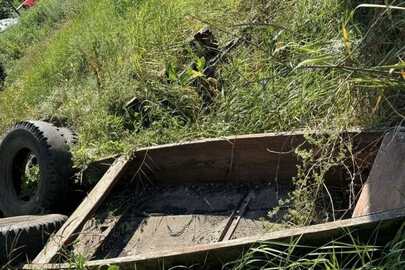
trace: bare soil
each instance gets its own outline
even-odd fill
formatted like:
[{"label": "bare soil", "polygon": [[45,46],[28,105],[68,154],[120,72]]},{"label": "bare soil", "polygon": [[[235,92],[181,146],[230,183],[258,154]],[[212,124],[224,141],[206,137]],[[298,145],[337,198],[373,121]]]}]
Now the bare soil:
[{"label": "bare soil", "polygon": [[94,218],[88,221],[84,227],[73,247],[73,251],[82,255],[89,259],[99,259],[141,254],[171,249],[177,247],[217,242],[233,211],[239,208],[242,201],[252,189],[255,195],[249,204],[246,212],[243,216],[232,238],[237,238],[255,235],[283,228],[286,226],[276,223],[277,217],[270,219],[267,213],[277,205],[279,200],[287,195],[291,187],[271,184],[252,185],[242,184],[197,184],[195,185],[181,185],[153,186],[136,193],[132,188],[125,188],[113,195],[102,209],[98,211]]}]

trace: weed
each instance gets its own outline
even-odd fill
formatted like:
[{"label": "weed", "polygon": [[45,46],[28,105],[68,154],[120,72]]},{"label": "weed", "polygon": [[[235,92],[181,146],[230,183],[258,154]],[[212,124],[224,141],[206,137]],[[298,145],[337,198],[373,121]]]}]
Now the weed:
[{"label": "weed", "polygon": [[[325,131],[323,135],[305,135],[306,140],[306,144],[300,146],[295,151],[301,162],[297,169],[297,175],[292,181],[294,187],[288,198],[280,201],[279,206],[272,210],[269,215],[273,216],[278,215],[281,209],[285,209],[286,211],[282,218],[285,223],[295,226],[304,226],[312,224],[333,221],[342,218],[344,214],[350,213],[354,206],[353,203],[342,203],[347,201],[352,202],[356,196],[356,192],[353,187],[355,181],[362,182],[362,180],[356,179],[355,175],[361,176],[361,169],[355,164],[349,165],[352,161],[352,145],[350,139],[338,132],[329,132]],[[336,190],[333,192],[328,189],[325,183],[326,176],[331,173],[337,167],[346,168],[347,172],[347,179],[340,179],[343,189],[347,191],[343,195]]]},{"label": "weed", "polygon": [[83,256],[79,254],[73,254],[68,258],[67,262],[68,260],[69,267],[73,268],[74,269],[81,270],[85,270],[87,269],[85,265],[87,261],[87,259]]},{"label": "weed", "polygon": [[246,254],[236,261],[225,265],[224,269],[244,270],[253,269],[334,269],[338,270],[343,269],[402,269],[405,262],[403,254],[403,228],[399,230],[393,240],[384,246],[380,246],[373,242],[375,240],[374,236],[378,235],[378,227],[370,236],[369,240],[360,240],[348,231],[344,239],[340,238],[327,243],[320,247],[314,247],[301,244],[301,238],[295,239],[285,243],[279,242],[273,242],[263,243],[249,250]]}]

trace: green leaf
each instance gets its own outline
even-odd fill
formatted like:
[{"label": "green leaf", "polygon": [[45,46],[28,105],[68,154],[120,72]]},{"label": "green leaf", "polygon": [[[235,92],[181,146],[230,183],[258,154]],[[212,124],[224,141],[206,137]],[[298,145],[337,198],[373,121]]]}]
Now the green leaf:
[{"label": "green leaf", "polygon": [[332,57],[330,56],[322,56],[322,57],[307,59],[298,64],[295,68],[296,69],[297,69],[303,66],[318,64],[325,64],[327,61],[332,59]]},{"label": "green leaf", "polygon": [[196,63],[195,61],[196,65],[197,71],[199,71],[201,74],[205,68],[206,64],[206,61],[204,57],[201,58],[197,58]]},{"label": "green leaf", "polygon": [[356,10],[360,8],[376,8],[391,9],[405,11],[405,7],[395,6],[389,5],[373,4],[360,4],[354,9]]},{"label": "green leaf", "polygon": [[190,69],[189,72],[191,80],[192,79],[200,78],[205,76],[202,72]]},{"label": "green leaf", "polygon": [[389,65],[379,66],[382,68],[391,68],[396,70],[400,69],[404,69],[405,67],[405,61],[402,61],[398,63],[393,65]]},{"label": "green leaf", "polygon": [[177,73],[175,65],[171,63],[168,63],[166,66],[166,71],[169,81],[177,81],[178,77],[177,79]]},{"label": "green leaf", "polygon": [[351,55],[351,48],[350,35],[345,24],[343,24],[342,27],[342,31],[344,44],[348,55]]}]

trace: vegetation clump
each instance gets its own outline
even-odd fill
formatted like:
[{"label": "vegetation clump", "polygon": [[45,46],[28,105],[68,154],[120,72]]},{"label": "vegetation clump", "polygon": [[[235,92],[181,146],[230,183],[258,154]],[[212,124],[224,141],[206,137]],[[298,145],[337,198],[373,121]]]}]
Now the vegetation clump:
[{"label": "vegetation clump", "polygon": [[369,236],[369,240],[361,241],[355,237],[349,232],[341,239],[329,242],[319,247],[300,244],[300,238],[286,243],[273,243],[275,242],[262,243],[259,247],[250,249],[242,258],[236,261],[226,264],[224,269],[245,270],[256,269],[286,269],[290,270],[309,269],[329,269],[333,270],[350,269],[378,270],[389,269],[397,270],[402,269],[405,262],[403,254],[404,243],[404,231],[402,226],[393,239],[384,246],[378,245],[375,241],[380,229],[376,228]]}]

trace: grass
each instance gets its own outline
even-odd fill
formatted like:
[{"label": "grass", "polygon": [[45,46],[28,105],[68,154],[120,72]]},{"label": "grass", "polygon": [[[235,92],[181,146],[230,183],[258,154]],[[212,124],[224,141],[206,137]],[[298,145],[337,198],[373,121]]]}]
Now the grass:
[{"label": "grass", "polygon": [[[376,106],[389,89],[403,87],[403,80],[397,76],[386,77],[379,73],[355,72],[339,68],[327,68],[342,62],[347,66],[388,71],[384,66],[399,64],[400,40],[379,41],[378,50],[373,55],[374,60],[383,58],[388,50],[391,55],[377,66],[360,49],[371,37],[362,42],[363,36],[370,23],[356,17],[361,8],[350,18],[352,7],[349,1],[271,1],[265,5],[258,0],[247,4],[236,0],[195,2],[182,0],[170,1],[68,1],[42,0],[38,7],[23,15],[21,25],[3,34],[0,43],[0,60],[6,65],[8,76],[5,89],[0,96],[1,115],[0,131],[4,132],[17,121],[29,118],[55,120],[71,127],[79,134],[79,143],[75,150],[75,157],[78,164],[106,155],[128,151],[135,147],[179,141],[188,139],[236,134],[323,127],[341,129],[352,126],[364,126],[389,125],[398,120],[383,100]],[[188,41],[202,26],[209,26],[215,33],[221,45],[245,32],[244,42],[217,68],[215,92],[216,96],[208,108],[193,84],[176,81],[168,82],[164,74],[169,65],[179,72],[197,57],[191,50]],[[401,31],[402,12],[392,11],[383,18],[383,27],[391,27],[390,32]],[[145,109],[140,112],[125,111],[122,106],[133,97],[138,97]],[[238,25],[254,20],[260,21],[246,28]],[[344,43],[342,25],[348,34]],[[349,52],[345,45],[355,47]],[[308,68],[315,65],[325,68]]]},{"label": "grass", "polygon": [[[380,270],[387,269],[392,270],[403,269],[405,262],[404,252],[405,238],[405,222],[397,232],[390,232],[391,241],[380,241],[385,238],[389,237],[381,231],[382,227],[378,226],[370,232],[364,233],[357,231],[352,232],[348,231],[340,236],[320,246],[316,246],[305,244],[303,238],[299,237],[283,242],[265,242],[259,243],[247,250],[245,254],[236,260],[223,264],[222,270],[275,270],[279,269],[288,270],[311,269],[321,269],[336,270],[347,269]],[[162,265],[160,269],[176,270],[185,269],[211,269],[208,261],[204,261],[200,264],[196,263],[190,266],[186,265],[182,265],[174,266],[169,268]],[[69,261],[69,265],[75,269],[85,269],[86,259],[79,255],[73,255]],[[120,268],[117,266],[108,266],[111,270]]]},{"label": "grass", "polygon": [[[185,17],[188,13],[197,12],[201,7],[191,1],[180,5],[176,2],[160,5],[159,1],[139,2],[134,8],[131,1],[127,1],[131,9],[126,8],[124,2],[118,4],[114,1],[88,1],[84,3],[71,3],[82,12],[62,25],[51,24],[49,28],[60,27],[58,31],[48,32],[41,27],[34,36],[45,35],[52,37],[39,42],[23,57],[10,62],[15,69],[8,72],[11,83],[2,96],[5,119],[1,123],[3,131],[18,119],[29,118],[58,118],[66,119],[68,125],[72,126],[80,136],[80,145],[77,152],[92,156],[117,152],[132,148],[131,144],[145,144],[153,142],[141,133],[149,132],[138,127],[140,118],[145,117],[157,118],[153,130],[184,129],[184,125],[191,119],[172,116],[171,112],[159,106],[160,100],[171,99],[180,110],[186,112],[188,116],[197,109],[198,97],[194,91],[174,88],[169,91],[169,86],[158,83],[158,74],[172,58],[172,52],[163,48],[173,46],[175,51],[184,51],[187,37],[201,27],[201,23],[194,23],[194,29],[187,29],[189,22]],[[142,97],[149,104],[148,116],[138,115],[128,116],[121,108],[123,104],[134,96]],[[48,13],[43,15],[37,10],[37,14],[31,12],[30,17],[47,17]],[[213,9],[221,9],[223,4],[207,3]],[[20,90],[12,90],[18,81],[24,85]],[[29,44],[33,40],[22,40],[20,44]],[[14,32],[9,31],[10,39],[16,38]],[[138,138],[145,138],[143,142],[138,143],[134,142]],[[49,3],[44,2],[38,9],[45,8]],[[130,79],[134,76],[142,76],[141,80]],[[63,11],[58,11],[55,16],[65,15]],[[8,50],[5,57],[7,59],[12,51]],[[17,98],[14,91],[21,91]],[[22,53],[19,47],[15,55]],[[29,18],[28,23],[38,18]],[[162,137],[161,142],[170,140]],[[116,9],[108,9],[111,4]],[[89,25],[93,31],[88,31]]]},{"label": "grass", "polygon": [[371,269],[375,270],[390,269],[403,269],[405,262],[403,251],[404,245],[404,232],[402,227],[393,239],[393,240],[382,246],[375,243],[375,239],[378,234],[378,228],[370,235],[368,240],[360,240],[351,233],[349,231],[346,236],[349,240],[342,241],[342,239],[334,240],[319,247],[304,245],[300,244],[300,239],[293,240],[289,243],[263,243],[256,248],[252,248],[240,259],[224,266],[225,269],[241,270],[256,269],[260,270],[265,269],[327,269],[331,270],[350,269]]},{"label": "grass", "polygon": [[[403,89],[405,85],[404,60],[405,11],[394,7],[404,7],[400,1],[300,0],[272,1],[208,0],[200,2],[189,0],[124,0],[120,1],[106,0],[67,1],[41,0],[37,7],[23,14],[19,25],[0,35],[0,62],[4,64],[7,74],[4,90],[0,92],[0,133],[4,132],[16,122],[25,119],[44,119],[71,127],[78,134],[79,140],[73,151],[76,165],[82,166],[102,156],[131,151],[138,147],[199,138],[251,133],[284,131],[295,129],[342,130],[355,126],[366,128],[382,127],[386,128],[403,123],[405,113]],[[242,43],[227,55],[217,67],[214,78],[186,69],[192,61],[198,62],[203,70],[205,61],[192,48],[189,41],[197,31],[207,26],[213,31],[221,47],[238,36]],[[338,156],[326,162],[308,158],[309,166],[301,168],[302,177],[314,162],[320,166],[309,174],[309,178],[296,177],[297,188],[304,183],[312,183],[292,196],[289,204],[313,214],[318,197],[308,196],[308,188],[318,190],[322,185],[322,173],[331,166],[342,161]],[[126,109],[124,105],[136,96],[141,108],[136,110]],[[325,154],[333,145],[334,140],[321,141]],[[294,220],[294,224],[308,224],[311,220]],[[392,7],[381,8],[387,1]],[[308,153],[300,152],[304,160]],[[207,101],[207,90],[212,97]],[[287,217],[291,221],[297,214]],[[185,76],[178,76],[185,69]]]}]

